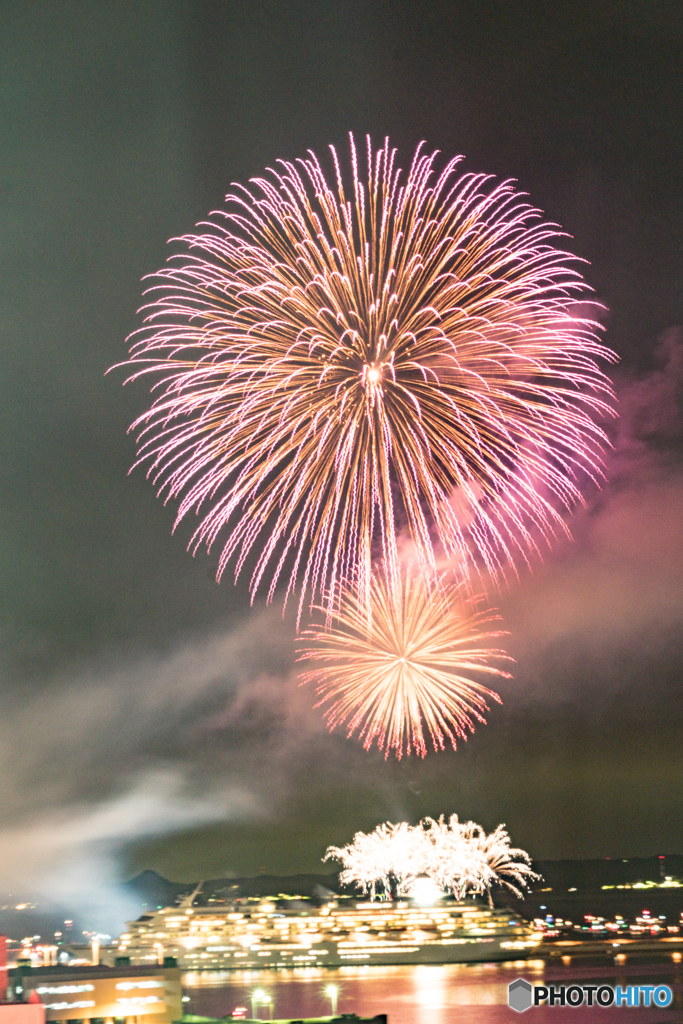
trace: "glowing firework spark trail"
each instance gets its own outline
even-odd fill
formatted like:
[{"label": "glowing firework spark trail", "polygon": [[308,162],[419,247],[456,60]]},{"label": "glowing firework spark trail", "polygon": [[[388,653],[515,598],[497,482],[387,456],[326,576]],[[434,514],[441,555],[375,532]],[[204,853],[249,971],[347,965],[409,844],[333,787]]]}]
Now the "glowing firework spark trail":
[{"label": "glowing firework spark trail", "polygon": [[341,581],[353,577],[367,600],[373,559],[382,558],[392,576],[399,562],[397,535],[404,527],[411,536],[417,563],[434,567],[435,553],[497,573],[563,522],[559,514],[580,499],[580,473],[599,474],[603,434],[596,421],[610,411],[610,386],[595,360],[613,355],[596,341],[596,324],[571,313],[588,289],[567,253],[553,247],[559,233],[508,184],[480,174],[457,175],[458,157],[436,170],[436,155],[417,150],[405,177],[388,142],[375,151],[368,140],[363,172],[353,140],[348,174],[332,149],[333,171],[327,178],[315,155],[279,168],[228,195],[225,207],[184,240],[190,249],[155,276],[145,325],[132,344],[133,377],[158,374],[155,403],[133,426],[139,435],[139,454],[164,497],[179,498],[178,520],[195,510],[201,517],[192,545],[222,543],[219,578],[230,561],[238,575],[251,553],[251,592],[268,577],[270,598],[281,576],[289,593],[299,580],[302,603],[308,589],[335,601]]},{"label": "glowing firework spark trail", "polygon": [[339,877],[342,884],[355,884],[374,899],[378,891],[385,898],[390,898],[393,888],[398,896],[409,896],[418,876],[427,875],[441,888],[462,900],[468,895],[487,894],[491,901],[491,888],[497,885],[507,887],[520,898],[531,882],[540,878],[531,868],[531,859],[524,850],[511,847],[509,837],[504,825],[499,825],[488,836],[481,826],[471,821],[461,823],[455,813],[445,822],[443,814],[438,821],[426,817],[418,825],[383,823],[371,833],[357,832],[352,842],[343,847],[329,847],[323,860],[335,859],[343,864]]},{"label": "glowing firework spark trail", "polygon": [[435,749],[443,749],[447,739],[455,749],[457,740],[474,731],[474,721],[485,722],[486,698],[499,701],[499,696],[471,678],[471,672],[510,676],[489,663],[496,659],[511,660],[503,651],[482,646],[483,642],[501,635],[484,627],[497,617],[488,612],[458,611],[459,589],[428,582],[422,574],[406,573],[395,585],[375,574],[370,585],[370,611],[354,589],[346,589],[333,624],[327,630],[304,629],[299,642],[300,659],[322,663],[302,676],[303,682],[314,682],[320,700],[317,706],[327,705],[326,718],[331,728],[345,724],[349,735],[358,732],[367,750],[375,740],[387,754],[392,747],[400,759],[404,751],[426,755],[425,730]]},{"label": "glowing firework spark trail", "polygon": [[528,883],[541,878],[531,869],[531,859],[524,850],[511,847],[509,836],[504,825],[498,825],[492,833],[487,834],[482,827],[472,821],[460,822],[457,815],[453,815],[445,822],[443,814],[438,821],[427,817],[421,824],[427,828],[425,834],[428,845],[425,871],[445,890],[462,899],[469,892],[476,894],[489,893],[493,885],[503,885],[521,898]]}]

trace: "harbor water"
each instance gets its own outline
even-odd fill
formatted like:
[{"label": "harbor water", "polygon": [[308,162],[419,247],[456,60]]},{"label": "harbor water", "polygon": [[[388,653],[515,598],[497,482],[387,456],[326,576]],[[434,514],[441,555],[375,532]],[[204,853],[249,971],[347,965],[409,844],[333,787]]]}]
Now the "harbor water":
[{"label": "harbor water", "polygon": [[[229,1017],[237,1006],[248,1007],[248,1017],[257,1004],[252,1001],[259,991],[265,998],[256,1014],[260,1019],[313,1017],[331,1013],[332,999],[337,998],[336,1013],[353,1013],[367,1017],[386,1012],[389,1024],[500,1024],[514,1020],[526,1024],[613,1024],[628,1020],[632,1024],[683,1024],[683,969],[677,956],[662,954],[616,960],[612,956],[550,957],[495,963],[400,966],[347,966],[335,969],[299,968],[272,971],[190,972],[184,976],[185,1012],[209,1017]],[[668,1008],[589,1007],[535,1007],[521,1015],[508,1007],[508,984],[521,976],[535,985],[650,985],[668,985],[674,992],[674,1000]]]}]

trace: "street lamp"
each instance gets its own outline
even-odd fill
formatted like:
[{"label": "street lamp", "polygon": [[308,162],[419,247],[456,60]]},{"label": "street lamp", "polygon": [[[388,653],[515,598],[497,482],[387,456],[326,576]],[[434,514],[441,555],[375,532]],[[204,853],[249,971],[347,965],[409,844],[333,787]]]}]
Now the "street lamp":
[{"label": "street lamp", "polygon": [[337,1011],[338,994],[339,990],[337,985],[329,984],[324,988],[324,993],[330,1001],[331,1007],[331,1015],[336,1017]]},{"label": "street lamp", "polygon": [[252,1018],[256,1019],[258,1007],[264,993],[261,989],[256,989],[252,994],[251,998]]},{"label": "street lamp", "polygon": [[261,989],[255,989],[251,996],[252,1014],[252,1019],[259,1019],[257,1015],[259,1004],[269,1004],[269,1019],[272,1019],[272,997]]}]

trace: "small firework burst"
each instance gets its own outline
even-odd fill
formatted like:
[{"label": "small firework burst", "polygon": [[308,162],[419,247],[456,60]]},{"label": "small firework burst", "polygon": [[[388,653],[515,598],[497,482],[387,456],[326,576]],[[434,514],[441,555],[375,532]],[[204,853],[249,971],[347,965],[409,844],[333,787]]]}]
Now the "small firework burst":
[{"label": "small firework burst", "polygon": [[520,898],[531,881],[541,878],[531,869],[531,859],[525,850],[511,847],[509,836],[504,825],[500,825],[489,835],[474,821],[460,822],[456,813],[445,821],[443,814],[438,821],[426,817],[418,825],[383,823],[369,833],[357,832],[352,842],[343,847],[329,847],[323,860],[335,859],[344,866],[339,876],[341,884],[358,886],[373,898],[409,897],[417,879],[421,876],[429,877],[437,887],[461,900],[470,895],[487,895],[491,902],[491,888],[503,885]]},{"label": "small firework burst", "polygon": [[504,651],[487,646],[489,641],[502,633],[486,627],[499,618],[490,611],[475,611],[462,595],[462,589],[408,570],[396,579],[375,572],[371,581],[369,606],[351,586],[344,589],[338,610],[326,628],[303,630],[298,643],[299,658],[316,666],[302,674],[302,682],[313,682],[330,729],[345,725],[349,736],[357,733],[367,750],[375,741],[386,757],[392,748],[399,758],[405,753],[427,754],[426,733],[435,750],[443,749],[447,741],[453,746],[474,730],[474,722],[484,723],[488,698],[500,702],[498,695],[471,677],[482,674],[510,677],[508,673],[490,663],[494,660],[511,660]]},{"label": "small firework burst", "polygon": [[427,872],[442,889],[462,900],[468,893],[489,895],[493,885],[504,886],[520,898],[530,882],[541,878],[531,869],[531,858],[524,850],[511,847],[510,838],[504,825],[500,824],[489,834],[479,825],[472,821],[460,822],[454,813],[446,822],[443,815],[437,821],[427,817],[421,824],[425,827],[429,851],[426,857],[428,868]]}]

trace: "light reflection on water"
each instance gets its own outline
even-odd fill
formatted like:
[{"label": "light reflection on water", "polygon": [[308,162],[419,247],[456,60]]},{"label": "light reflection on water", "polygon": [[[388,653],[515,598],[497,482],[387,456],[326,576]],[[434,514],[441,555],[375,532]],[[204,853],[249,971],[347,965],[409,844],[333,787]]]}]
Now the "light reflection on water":
[{"label": "light reflection on water", "polygon": [[[605,957],[520,960],[501,963],[400,966],[393,967],[351,966],[334,969],[300,968],[272,971],[190,972],[184,976],[184,988],[191,1001],[185,1004],[185,1012],[212,1017],[229,1016],[238,1004],[251,1010],[253,990],[260,988],[271,997],[274,1018],[295,1018],[328,1015],[332,1007],[324,991],[326,984],[338,985],[338,1013],[354,1013],[367,1017],[387,1012],[390,1024],[498,1024],[515,1021],[527,1024],[615,1024],[627,1020],[634,1024],[665,1024],[683,1021],[683,983],[680,963],[665,955],[643,959],[629,958],[629,962]],[[536,984],[600,983],[605,984],[668,984],[674,989],[675,1001],[668,1009],[639,1008],[635,1016],[633,1008],[586,1008],[537,1007],[526,1018],[509,1009],[507,1002],[508,983],[521,976]],[[265,1005],[260,1015],[267,1020]]]}]

